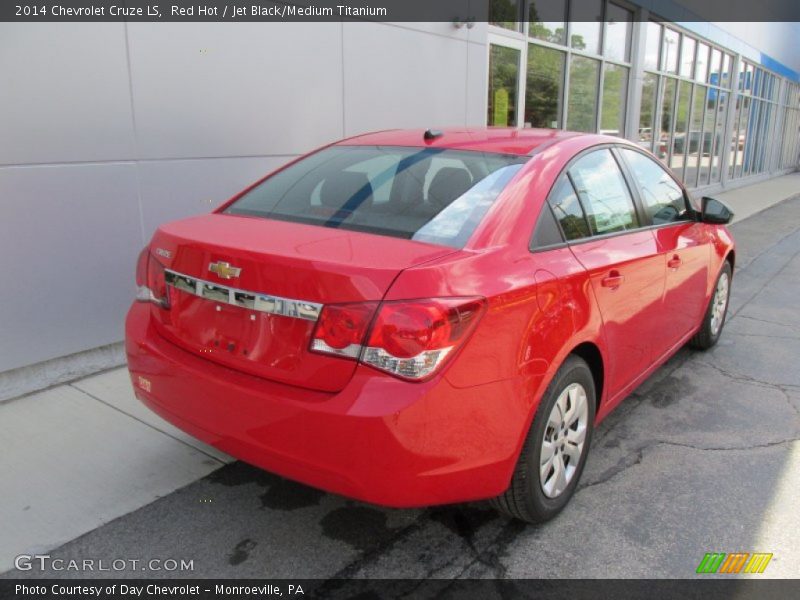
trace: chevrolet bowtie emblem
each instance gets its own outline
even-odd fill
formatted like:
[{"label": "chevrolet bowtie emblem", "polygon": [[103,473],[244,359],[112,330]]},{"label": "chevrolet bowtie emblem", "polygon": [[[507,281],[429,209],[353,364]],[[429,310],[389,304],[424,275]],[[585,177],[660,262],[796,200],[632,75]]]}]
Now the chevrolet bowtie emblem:
[{"label": "chevrolet bowtie emblem", "polygon": [[239,276],[241,272],[241,268],[231,266],[228,262],[219,261],[214,263],[210,263],[208,269],[210,272],[214,273],[223,279],[231,279]]}]

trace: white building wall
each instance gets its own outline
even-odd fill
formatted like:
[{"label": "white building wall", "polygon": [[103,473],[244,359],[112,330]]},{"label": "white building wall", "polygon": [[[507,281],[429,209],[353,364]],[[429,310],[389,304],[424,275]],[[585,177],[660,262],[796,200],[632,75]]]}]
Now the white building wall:
[{"label": "white building wall", "polygon": [[252,181],[296,155],[340,138],[375,129],[480,124],[485,123],[486,25],[457,29],[450,23],[383,24],[359,23],[206,23],[0,24],[0,225],[0,266],[7,282],[0,289],[0,373],[121,341],[124,317],[134,292],[134,265],[137,254],[160,223],[209,210]]}]

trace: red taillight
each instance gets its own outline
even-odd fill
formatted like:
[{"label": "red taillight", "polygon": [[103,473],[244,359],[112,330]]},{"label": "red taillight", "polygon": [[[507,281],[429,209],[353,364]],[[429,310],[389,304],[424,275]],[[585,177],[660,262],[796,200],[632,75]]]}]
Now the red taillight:
[{"label": "red taillight", "polygon": [[482,298],[438,298],[383,303],[366,339],[364,335],[375,307],[375,303],[324,306],[311,346],[312,350],[358,359],[362,362],[400,377],[416,380],[429,376],[442,366],[449,355],[467,339],[485,308],[486,301]]},{"label": "red taillight", "polygon": [[329,353],[352,358],[358,358],[361,350],[361,346],[377,303],[371,302],[324,306],[316,327],[312,342],[311,349],[320,352]]},{"label": "red taillight", "polygon": [[406,302],[387,302],[382,305],[361,356],[361,362],[401,377],[417,380],[429,376],[442,366],[448,356],[467,339],[485,309],[485,300],[481,298],[439,298]]},{"label": "red taillight", "polygon": [[137,263],[136,277],[137,289],[136,299],[140,301],[152,302],[164,308],[169,308],[169,301],[164,268],[146,247],[139,256]]}]

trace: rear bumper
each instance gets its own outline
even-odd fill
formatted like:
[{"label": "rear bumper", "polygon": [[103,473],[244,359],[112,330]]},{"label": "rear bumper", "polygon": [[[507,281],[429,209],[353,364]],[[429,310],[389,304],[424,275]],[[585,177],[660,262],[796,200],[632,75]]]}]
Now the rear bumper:
[{"label": "rear bumper", "polygon": [[360,365],[349,383],[338,393],[319,392],[273,382],[232,370],[193,355],[163,339],[151,324],[149,304],[133,303],[126,322],[126,346],[128,364],[137,397],[165,419],[195,437],[247,463],[321,489],[376,504],[399,507],[449,503],[492,497],[506,490],[527,424],[528,411],[520,382],[502,381],[457,390],[442,376],[423,383],[407,383]]}]

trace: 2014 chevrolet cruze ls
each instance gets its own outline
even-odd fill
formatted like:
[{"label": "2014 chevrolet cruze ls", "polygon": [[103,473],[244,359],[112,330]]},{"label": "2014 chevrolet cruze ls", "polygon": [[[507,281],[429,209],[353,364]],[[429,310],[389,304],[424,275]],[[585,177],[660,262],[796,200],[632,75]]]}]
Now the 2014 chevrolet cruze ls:
[{"label": "2014 chevrolet cruze ls", "polygon": [[490,498],[500,510],[526,521],[543,521],[559,513],[575,489],[589,450],[593,428],[642,381],[687,342],[704,349],[716,343],[724,324],[734,263],[734,242],[724,225],[733,216],[723,203],[705,197],[699,210],[661,162],[639,147],[618,138],[541,130],[477,129],[380,132],[347,139],[306,155],[261,180],[209,214],[162,225],[140,257],[137,272],[138,293],[126,323],[128,364],[137,396],[160,415],[187,432],[246,462],[322,489],[379,504],[404,507]]}]

